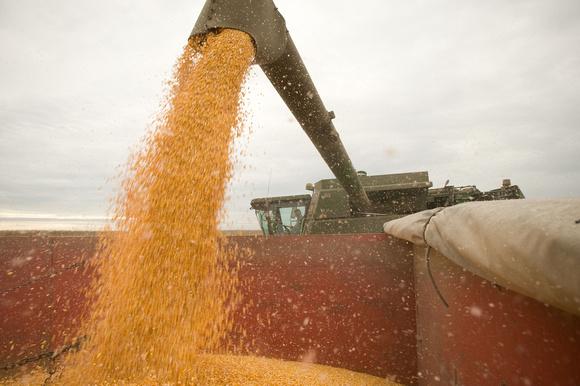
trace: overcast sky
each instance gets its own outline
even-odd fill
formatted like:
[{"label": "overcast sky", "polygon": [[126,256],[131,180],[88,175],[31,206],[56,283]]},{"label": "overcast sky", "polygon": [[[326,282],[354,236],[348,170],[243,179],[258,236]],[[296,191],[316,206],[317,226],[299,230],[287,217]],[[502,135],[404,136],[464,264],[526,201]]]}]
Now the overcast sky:
[{"label": "overcast sky", "polygon": [[[277,4],[328,109],[336,112],[335,124],[356,168],[375,174],[428,170],[435,187],[449,179],[453,185],[474,184],[485,191],[499,186],[503,178],[510,177],[531,198],[580,196],[580,2],[576,0],[483,1],[477,0],[401,1],[277,0]],[[204,2],[191,0],[74,0],[0,0],[0,216],[43,215],[105,217],[109,200],[117,186],[116,169],[126,161],[131,147],[143,136],[163,96],[164,85]],[[248,86],[251,134],[244,139],[245,156],[231,186],[225,228],[256,228],[256,221],[248,206],[251,197],[304,193],[304,183],[331,177],[330,172],[259,68],[253,68]]]}]

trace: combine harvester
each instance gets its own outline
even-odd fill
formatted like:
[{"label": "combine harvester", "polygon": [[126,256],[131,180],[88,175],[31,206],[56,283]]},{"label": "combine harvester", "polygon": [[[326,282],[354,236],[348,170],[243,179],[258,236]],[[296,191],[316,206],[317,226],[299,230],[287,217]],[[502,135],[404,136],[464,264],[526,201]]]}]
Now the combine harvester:
[{"label": "combine harvester", "polygon": [[[311,195],[263,198],[252,201],[265,237],[230,236],[229,247],[251,251],[240,256],[242,288],[247,310],[236,315],[237,324],[244,327],[249,337],[244,353],[282,359],[318,363],[390,378],[407,385],[580,385],[580,199],[538,201],[509,199],[524,198],[519,188],[505,181],[501,188],[484,193],[473,187],[432,189],[426,172],[371,176],[356,171],[332,123],[335,114],[327,111],[286,29],[286,24],[271,0],[208,0],[191,34],[199,36],[219,27],[243,30],[255,40],[256,64],[260,65],[336,177],[306,185]],[[0,236],[0,366],[5,372],[27,363],[45,360],[68,348],[87,305],[82,293],[93,273],[85,268],[95,252],[97,234],[87,232],[35,233],[6,232]]]}]

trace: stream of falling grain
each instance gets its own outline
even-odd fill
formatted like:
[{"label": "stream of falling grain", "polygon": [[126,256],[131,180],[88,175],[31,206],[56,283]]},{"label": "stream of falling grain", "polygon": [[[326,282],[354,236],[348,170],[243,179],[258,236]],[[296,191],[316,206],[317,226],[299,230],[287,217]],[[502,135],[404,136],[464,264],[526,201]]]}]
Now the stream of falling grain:
[{"label": "stream of falling grain", "polygon": [[238,31],[224,30],[217,34],[210,34],[204,42],[190,42],[176,64],[167,107],[156,122],[155,129],[146,139],[143,149],[131,159],[122,191],[115,204],[114,215],[115,227],[119,230],[114,237],[103,237],[104,257],[98,259],[100,277],[93,294],[95,301],[91,316],[83,329],[88,338],[80,352],[67,358],[64,372],[54,381],[65,384],[146,383],[190,384],[204,379],[194,364],[200,354],[216,351],[232,326],[229,310],[236,299],[236,274],[229,269],[231,258],[220,249],[220,235],[218,227],[225,189],[231,173],[231,142],[240,123],[239,103],[243,81],[254,55],[254,48],[250,36]]},{"label": "stream of falling grain", "polygon": [[225,189],[231,173],[231,145],[242,116],[239,109],[242,82],[255,53],[251,38],[244,33],[227,29],[215,34],[210,34],[204,42],[190,42],[176,65],[168,103],[143,147],[130,161],[122,191],[114,206],[115,228],[120,232],[106,233],[101,239],[100,257],[95,259],[99,275],[89,294],[93,302],[93,308],[81,331],[86,337],[79,352],[70,354],[57,372],[48,375],[46,370],[36,369],[17,379],[0,382],[7,384],[120,385],[363,385],[397,385],[388,380],[347,370],[318,365],[249,356],[219,355],[226,337],[233,327],[231,311],[238,298],[234,257],[225,252],[218,227]]}]

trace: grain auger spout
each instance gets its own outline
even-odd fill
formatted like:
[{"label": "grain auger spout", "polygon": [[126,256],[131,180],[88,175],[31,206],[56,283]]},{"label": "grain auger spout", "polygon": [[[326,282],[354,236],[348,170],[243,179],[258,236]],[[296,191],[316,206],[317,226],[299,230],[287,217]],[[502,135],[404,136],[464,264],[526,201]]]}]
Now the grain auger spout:
[{"label": "grain auger spout", "polygon": [[207,0],[191,33],[191,37],[201,35],[220,28],[231,28],[245,32],[253,38],[256,50],[255,63],[260,66],[315,146],[348,195],[352,213],[368,212],[371,204],[348,155],[332,122],[334,114],[326,109],[288,32],[283,18],[271,0]]}]

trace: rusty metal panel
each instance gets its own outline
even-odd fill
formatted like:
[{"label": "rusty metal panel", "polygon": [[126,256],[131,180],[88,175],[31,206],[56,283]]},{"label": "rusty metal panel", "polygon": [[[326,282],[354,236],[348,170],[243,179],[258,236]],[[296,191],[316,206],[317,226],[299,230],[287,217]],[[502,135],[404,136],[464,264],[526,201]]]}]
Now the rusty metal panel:
[{"label": "rusty metal panel", "polygon": [[392,376],[406,384],[415,384],[416,371],[415,306],[411,246],[384,235],[372,235],[320,235],[270,238],[258,237],[233,237],[229,240],[239,248],[248,248],[252,253],[244,259],[240,273],[243,283],[242,290],[245,301],[246,314],[237,314],[238,325],[243,326],[247,335],[245,352],[281,359],[309,361],[381,376]]},{"label": "rusty metal panel", "polygon": [[[410,245],[378,233],[374,235],[346,235],[266,238],[262,237],[230,237],[230,247],[238,249],[241,266],[240,275],[246,311],[242,313],[240,308],[235,316],[237,324],[245,328],[247,334],[243,351],[269,357],[321,363],[382,376],[390,375],[407,384],[414,384],[416,371],[415,308],[413,270]],[[85,257],[94,255],[95,238],[70,238],[64,237],[50,241],[53,250],[44,249],[43,256],[53,259],[52,273],[32,286],[30,282],[0,301],[5,307],[0,329],[2,342],[13,342],[19,356],[10,353],[10,347],[0,347],[0,362],[4,363],[54,350],[76,335],[81,315],[89,306],[83,292],[95,272],[85,269]],[[233,334],[232,341],[241,343],[241,337]],[[5,255],[0,248],[0,259]]]},{"label": "rusty metal panel", "polygon": [[81,322],[88,312],[90,305],[88,301],[86,290],[88,289],[92,280],[95,276],[95,267],[87,263],[80,263],[72,266],[57,273],[54,279],[54,296],[52,300],[52,309],[50,351],[58,350],[65,345],[70,344],[78,337],[78,332]]},{"label": "rusty metal panel", "polygon": [[[427,273],[421,250],[415,260],[415,285],[413,281],[413,259],[409,245],[383,235],[320,235],[304,237],[231,237],[229,247],[238,248],[241,260],[242,291],[246,300],[246,313],[238,312],[236,322],[247,330],[244,351],[276,358],[316,362],[384,376],[389,374],[406,384],[414,384],[418,367],[420,384],[566,385],[580,385],[580,368],[576,364],[580,355],[580,322],[578,318],[497,286],[465,271],[434,252],[432,256],[432,272],[444,298],[450,305],[447,309],[437,295]],[[0,290],[0,367],[52,350],[75,334],[80,315],[87,306],[83,293],[91,278],[91,271],[84,270],[82,256],[93,256],[95,238],[62,239],[47,246],[46,238],[34,234],[17,239],[0,238],[0,267],[5,268],[21,255],[33,256],[31,264],[17,264],[20,281],[4,282],[10,285]],[[417,319],[415,319],[415,290],[417,294]],[[415,338],[415,322],[418,330],[418,348]],[[233,340],[240,342],[242,337],[233,335]]]},{"label": "rusty metal panel", "polygon": [[90,275],[84,271],[83,262],[94,253],[96,237],[52,236],[42,232],[26,232],[21,234],[0,235],[0,273],[4,275],[0,281],[0,367],[12,365],[24,360],[29,360],[55,349],[64,342],[64,337],[76,333],[79,317],[87,305],[82,292],[90,280]]},{"label": "rusty metal panel", "polygon": [[54,274],[54,295],[52,299],[52,331],[50,343],[50,351],[59,350],[64,345],[72,343],[77,336],[81,321],[88,311],[89,307],[86,291],[95,275],[95,267],[89,263],[95,255],[98,243],[97,235],[76,234],[68,236],[51,236],[49,240],[53,257],[52,261]]},{"label": "rusty metal panel", "polygon": [[52,265],[55,272],[67,269],[73,266],[77,266],[92,258],[95,253],[98,241],[98,237],[95,234],[91,236],[84,235],[66,236],[50,236],[48,239],[52,253]]},{"label": "rusty metal panel", "polygon": [[46,351],[49,345],[51,333],[51,278],[45,278],[23,286],[0,290],[0,368],[17,363],[28,358],[33,358],[42,352]]},{"label": "rusty metal panel", "polygon": [[466,271],[435,251],[431,251],[431,271],[442,296],[450,307],[446,307],[440,299],[428,275],[423,250],[418,248],[415,267],[416,279],[419,385],[503,385],[507,386],[556,385],[580,385],[580,318],[495,285]]},{"label": "rusty metal panel", "polygon": [[23,235],[0,235],[0,291],[24,285],[36,279],[50,275],[51,259],[51,251],[46,237],[41,234],[36,233],[32,234],[27,233]]},{"label": "rusty metal panel", "polygon": [[23,235],[13,234],[0,236],[0,367],[16,363],[27,358],[36,356],[40,352],[48,347],[51,332],[50,325],[51,283],[51,253],[46,238],[42,235],[36,233]]}]

